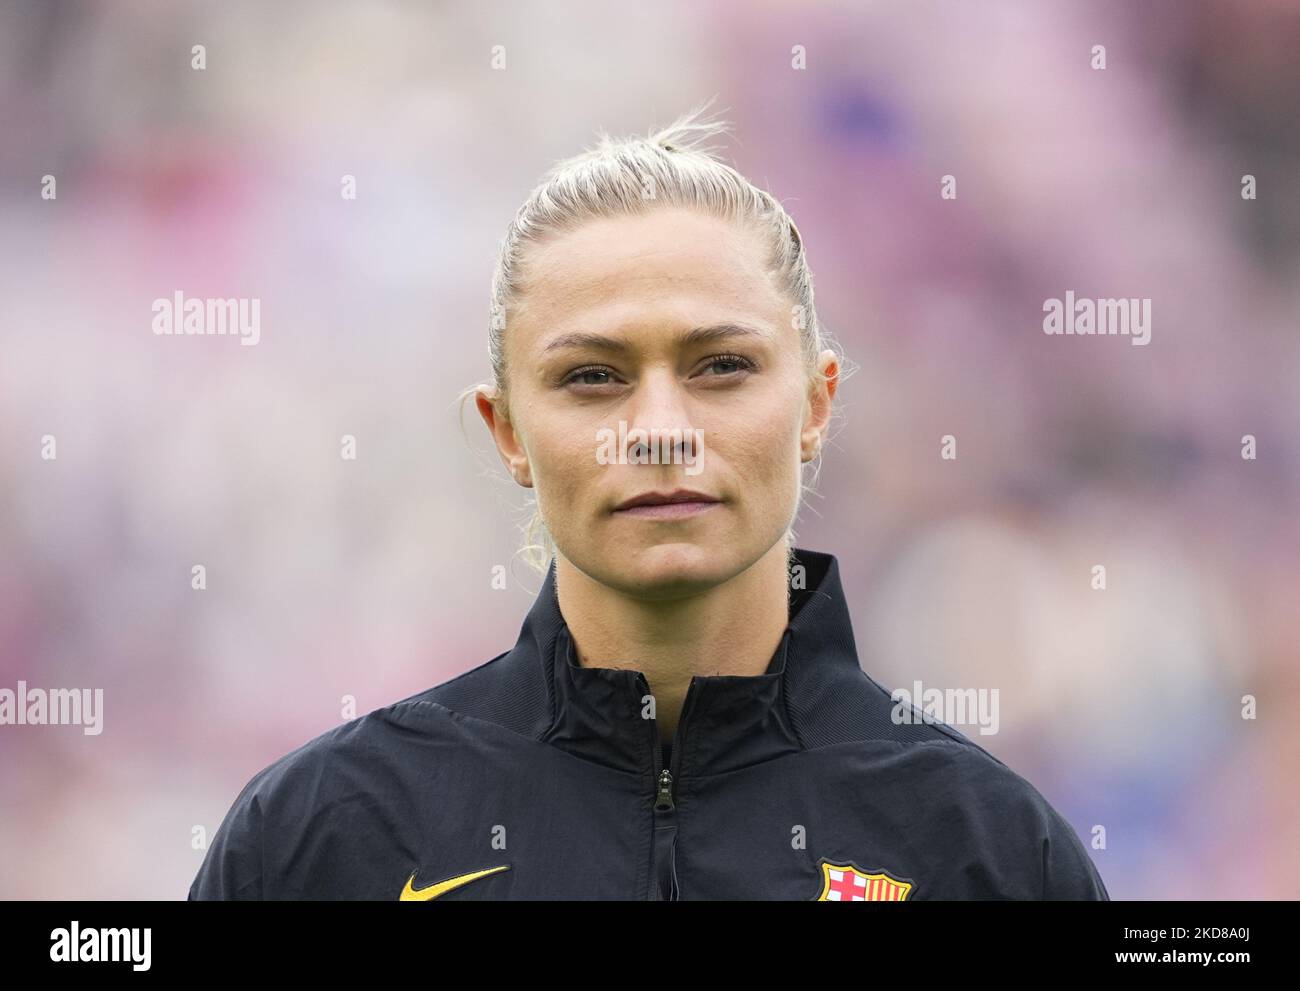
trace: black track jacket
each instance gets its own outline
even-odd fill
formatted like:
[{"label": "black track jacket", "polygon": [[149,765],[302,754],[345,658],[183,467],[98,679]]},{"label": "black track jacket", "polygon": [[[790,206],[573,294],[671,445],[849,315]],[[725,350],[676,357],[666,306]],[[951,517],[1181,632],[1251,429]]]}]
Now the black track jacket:
[{"label": "black track jacket", "polygon": [[764,675],[693,677],[671,748],[661,746],[656,721],[642,717],[650,687],[639,671],[580,666],[556,600],[554,561],[513,649],[447,682],[333,728],[261,770],[245,785],[221,825],[190,889],[189,899],[370,899],[835,900],[1110,899],[1100,877],[1074,830],[1026,780],[945,723],[894,721],[891,694],[860,668],[835,556],[797,548],[807,588],[792,584],[789,625]]}]

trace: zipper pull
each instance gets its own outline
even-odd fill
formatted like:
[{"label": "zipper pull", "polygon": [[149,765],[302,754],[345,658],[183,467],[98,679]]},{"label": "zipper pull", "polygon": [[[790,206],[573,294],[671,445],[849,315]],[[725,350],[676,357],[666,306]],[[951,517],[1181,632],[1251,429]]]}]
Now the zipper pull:
[{"label": "zipper pull", "polygon": [[668,769],[664,769],[659,777],[657,794],[655,806],[655,811],[672,811],[675,807],[671,790],[673,781],[671,773]]}]

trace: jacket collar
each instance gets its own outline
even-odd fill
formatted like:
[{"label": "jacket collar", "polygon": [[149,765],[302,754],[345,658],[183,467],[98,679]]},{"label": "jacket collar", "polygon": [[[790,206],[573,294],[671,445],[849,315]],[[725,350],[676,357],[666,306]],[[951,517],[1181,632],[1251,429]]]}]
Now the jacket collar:
[{"label": "jacket collar", "polygon": [[[796,547],[794,556],[787,628],[764,674],[749,676],[693,676],[672,746],[674,773],[684,776],[721,773],[839,739],[845,710],[839,702],[864,684],[835,556]],[[557,601],[554,558],[545,581],[524,622],[514,649],[487,665],[496,668],[494,699],[488,700],[481,684],[466,676],[458,692],[456,679],[436,695],[451,708],[476,708],[483,715],[582,758],[620,770],[651,774],[660,762],[655,724],[641,715],[649,687],[641,671],[581,666]],[[470,707],[455,704],[472,698],[480,704]]]}]

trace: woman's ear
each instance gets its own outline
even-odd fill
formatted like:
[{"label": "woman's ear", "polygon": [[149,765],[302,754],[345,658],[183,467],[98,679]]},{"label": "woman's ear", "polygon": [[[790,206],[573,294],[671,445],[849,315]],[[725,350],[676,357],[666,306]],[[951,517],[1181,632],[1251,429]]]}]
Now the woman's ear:
[{"label": "woman's ear", "polygon": [[475,403],[491,434],[503,463],[521,486],[532,487],[532,480],[526,450],[504,408],[504,403],[499,391],[489,386],[481,386],[476,389]]},{"label": "woman's ear", "polygon": [[838,385],[839,367],[835,352],[826,348],[819,356],[817,368],[818,374],[810,381],[804,425],[801,434],[801,456],[803,463],[813,460],[820,451],[825,430],[829,422],[832,410],[832,401]]}]

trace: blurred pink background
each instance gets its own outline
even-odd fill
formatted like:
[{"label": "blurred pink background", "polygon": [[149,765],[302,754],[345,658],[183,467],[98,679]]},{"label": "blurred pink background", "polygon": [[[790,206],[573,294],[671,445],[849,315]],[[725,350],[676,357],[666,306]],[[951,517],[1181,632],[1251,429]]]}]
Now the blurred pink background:
[{"label": "blurred pink background", "polygon": [[[488,281],[504,226],[547,166],[610,134],[647,133],[709,97],[735,128],[725,156],[787,205],[807,239],[821,317],[860,368],[839,390],[844,415],[798,523],[799,545],[838,556],[865,670],[883,684],[999,688],[1000,733],[957,727],[1031,781],[1089,842],[1102,824],[1107,848],[1090,850],[1114,899],[1299,897],[1300,497],[1300,6],[1281,2],[736,3],[5,3],[0,18],[0,686],[103,688],[103,733],[72,726],[0,726],[0,898],[183,898],[204,854],[190,840],[197,825],[211,833],[252,774],[340,721],[343,695],[364,713],[443,681],[510,648],[540,580],[516,558],[525,495],[507,477],[471,404],[459,423],[456,393],[487,376]],[[1152,341],[1044,335],[1042,302],[1065,294],[1152,298]],[[151,333],[152,300],[184,294],[261,299],[261,342]],[[958,460],[939,459],[939,438],[958,436]],[[357,460],[340,459],[341,435],[357,436]],[[1258,437],[1258,459],[1241,459],[1242,435]],[[489,585],[497,564],[510,568],[509,590]],[[943,175],[957,177],[957,200],[939,198]],[[341,176],[357,177],[357,200],[340,198]],[[41,459],[42,436],[57,437],[58,460]],[[192,45],[206,45],[207,69],[190,68]],[[1107,565],[1107,590],[1089,585],[1095,563]],[[1258,199],[1241,198],[1242,175],[1257,177]],[[207,567],[207,590],[190,588],[193,565]],[[43,175],[57,177],[57,199],[41,199]],[[1258,699],[1258,719],[1242,719],[1242,696]],[[807,69],[790,67],[794,45],[806,46]],[[1091,68],[1093,45],[1106,46],[1106,69]]]}]

